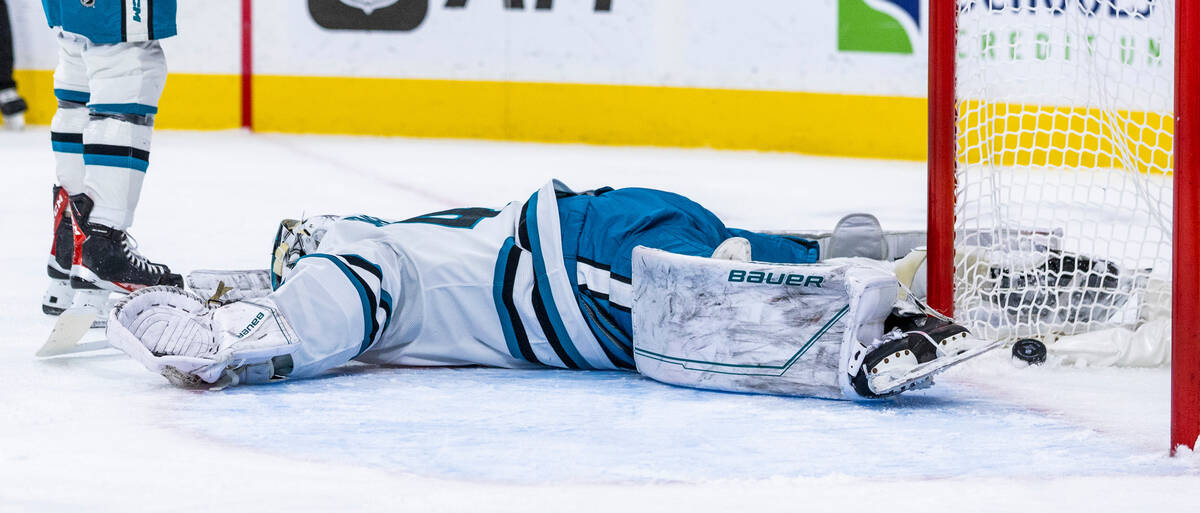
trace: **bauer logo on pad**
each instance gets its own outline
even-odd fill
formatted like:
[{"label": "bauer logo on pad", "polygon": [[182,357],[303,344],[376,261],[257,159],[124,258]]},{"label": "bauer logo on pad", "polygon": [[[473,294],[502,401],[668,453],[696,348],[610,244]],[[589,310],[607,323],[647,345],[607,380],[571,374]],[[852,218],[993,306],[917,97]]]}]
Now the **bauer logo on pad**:
[{"label": "bauer logo on pad", "polygon": [[921,12],[922,0],[838,0],[838,51],[846,51],[913,55],[921,40]]},{"label": "bauer logo on pad", "polygon": [[240,339],[250,334],[260,323],[265,317],[265,315],[263,312],[259,312],[247,325],[247,326],[234,336]]},{"label": "bauer logo on pad", "polygon": [[754,271],[738,270],[730,270],[727,281],[735,283],[764,283],[774,285],[786,284],[790,286],[821,287],[825,277],[812,275],[808,276],[800,274]]},{"label": "bauer logo on pad", "polygon": [[425,19],[429,8],[429,0],[308,0],[309,12],[315,22],[323,28],[334,30],[412,31],[419,27]]}]

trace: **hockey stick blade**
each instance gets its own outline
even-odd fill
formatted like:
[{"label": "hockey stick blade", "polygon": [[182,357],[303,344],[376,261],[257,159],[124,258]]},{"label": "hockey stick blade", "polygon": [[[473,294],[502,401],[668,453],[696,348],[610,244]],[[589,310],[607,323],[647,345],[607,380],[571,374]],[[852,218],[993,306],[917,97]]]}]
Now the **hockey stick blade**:
[{"label": "hockey stick blade", "polygon": [[106,340],[87,342],[80,342],[92,326],[94,321],[99,317],[99,312],[94,308],[83,307],[85,308],[70,308],[60,314],[52,331],[44,345],[38,350],[35,356],[40,357],[48,357],[96,350],[110,347]]},{"label": "hockey stick blade", "polygon": [[905,373],[900,375],[881,375],[871,378],[870,387],[873,393],[883,396],[903,389],[921,380],[934,375],[962,362],[983,354],[1002,345],[1004,340],[998,340],[989,342],[963,352],[958,355],[940,358],[915,366]]}]

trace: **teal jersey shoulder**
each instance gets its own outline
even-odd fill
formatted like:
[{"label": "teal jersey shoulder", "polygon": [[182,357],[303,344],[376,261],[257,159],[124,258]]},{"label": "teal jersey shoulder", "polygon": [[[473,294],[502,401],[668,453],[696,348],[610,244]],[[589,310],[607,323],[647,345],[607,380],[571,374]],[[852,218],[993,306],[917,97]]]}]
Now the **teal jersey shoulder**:
[{"label": "teal jersey shoulder", "polygon": [[50,27],[60,27],[65,31],[85,36],[94,44],[108,44],[154,40],[176,35],[176,0],[41,0]]}]

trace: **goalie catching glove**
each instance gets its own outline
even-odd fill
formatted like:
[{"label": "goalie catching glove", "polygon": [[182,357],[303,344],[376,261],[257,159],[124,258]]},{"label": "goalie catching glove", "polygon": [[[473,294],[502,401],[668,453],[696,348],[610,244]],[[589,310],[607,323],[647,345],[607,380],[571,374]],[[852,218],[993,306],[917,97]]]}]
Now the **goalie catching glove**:
[{"label": "goalie catching glove", "polygon": [[173,384],[186,387],[219,388],[241,384],[261,383],[285,378],[292,370],[291,354],[299,346],[296,334],[269,298],[257,298],[212,309],[202,297],[178,288],[159,286],[142,289],[129,295],[115,306],[109,316],[107,335],[112,345],[133,357],[151,371],[163,375]]}]

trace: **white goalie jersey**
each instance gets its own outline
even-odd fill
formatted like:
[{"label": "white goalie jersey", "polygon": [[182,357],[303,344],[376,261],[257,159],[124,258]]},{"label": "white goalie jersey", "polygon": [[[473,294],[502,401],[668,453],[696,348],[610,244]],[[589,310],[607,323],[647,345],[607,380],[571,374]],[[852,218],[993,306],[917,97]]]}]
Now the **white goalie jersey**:
[{"label": "white goalie jersey", "polygon": [[[591,287],[593,296],[604,290],[604,306],[629,313],[631,288],[626,277],[582,264],[582,257],[565,254],[558,199],[579,196],[558,182],[550,182],[524,202],[513,202],[499,210],[480,208],[454,209],[394,222],[367,216],[340,217],[327,227],[318,247],[298,260],[272,298],[307,342],[295,358],[295,375],[312,374],[352,359],[374,363],[421,366],[442,365],[482,365],[512,368],[549,366],[563,368],[602,369],[633,368],[632,346],[629,333],[590,297],[585,301],[581,288]],[[321,295],[323,301],[313,301],[313,294]],[[332,313],[325,305],[337,305]]]},{"label": "white goalie jersey", "polygon": [[[294,356],[296,376],[314,373],[352,359],[375,363],[422,366],[479,364],[503,367],[533,366],[528,362],[511,356],[506,348],[492,296],[497,255],[514,234],[523,204],[513,203],[501,210],[464,209],[433,214],[405,222],[389,222],[366,216],[346,217],[331,223],[316,252],[303,256],[272,298],[305,339],[304,348]],[[332,298],[321,305],[338,305],[337,311],[307,311],[314,293]]]}]

